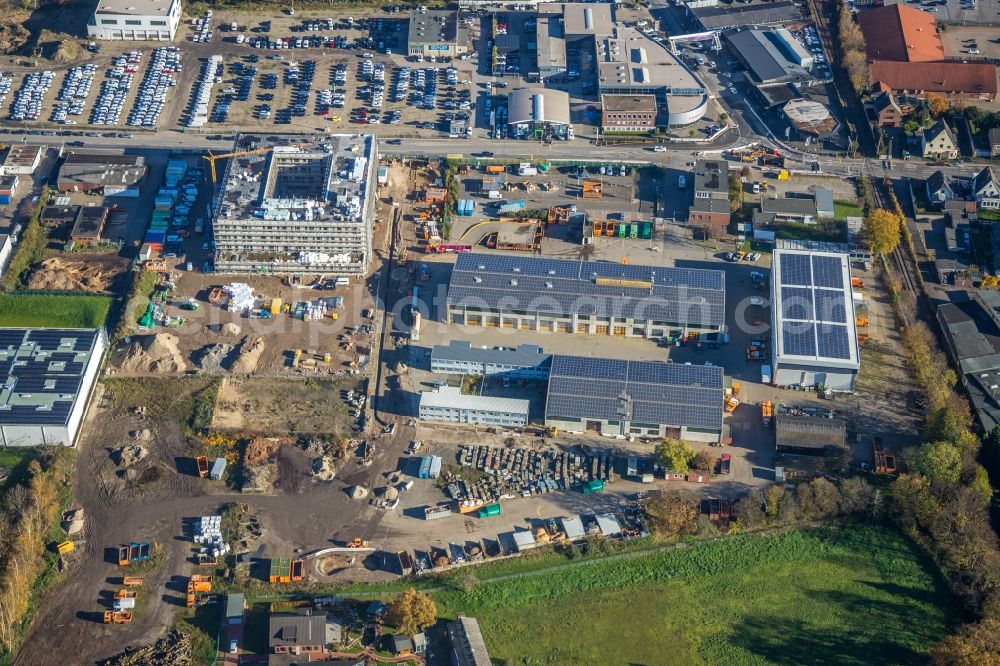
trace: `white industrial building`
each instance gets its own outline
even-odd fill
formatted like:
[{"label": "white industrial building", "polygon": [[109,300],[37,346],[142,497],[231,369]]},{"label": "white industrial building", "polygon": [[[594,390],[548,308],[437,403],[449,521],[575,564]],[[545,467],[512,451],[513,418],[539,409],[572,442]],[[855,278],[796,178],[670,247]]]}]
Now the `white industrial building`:
[{"label": "white industrial building", "polygon": [[526,344],[519,345],[516,349],[493,347],[473,347],[469,341],[452,340],[448,345],[435,345],[431,351],[431,371],[435,373],[473,375],[477,376],[496,375],[510,378],[542,381],[547,380],[552,356],[536,345]]},{"label": "white industrial building", "polygon": [[459,387],[441,386],[437,390],[420,393],[419,418],[425,420],[461,423],[476,425],[494,425],[506,427],[519,427],[527,425],[530,405],[529,400],[469,395],[463,394]]},{"label": "white industrial building", "polygon": [[0,388],[0,446],[74,445],[108,342],[104,329],[60,329],[0,328],[0,378],[3,382]]},{"label": "white industrial building", "polygon": [[798,386],[808,389],[819,387],[835,392],[853,392],[860,365],[849,257],[846,253],[777,249],[773,254],[771,295],[772,317],[773,383],[778,386]]},{"label": "white industrial building", "polygon": [[91,39],[133,41],[174,41],[181,16],[181,0],[100,0],[97,7],[87,26],[87,34]]}]

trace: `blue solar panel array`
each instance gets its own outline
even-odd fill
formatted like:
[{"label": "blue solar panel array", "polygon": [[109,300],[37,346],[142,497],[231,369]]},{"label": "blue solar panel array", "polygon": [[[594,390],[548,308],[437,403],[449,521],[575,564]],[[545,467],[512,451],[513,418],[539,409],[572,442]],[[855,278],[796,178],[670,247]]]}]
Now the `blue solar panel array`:
[{"label": "blue solar panel array", "polygon": [[[462,253],[458,258],[450,280],[447,301],[451,306],[466,306],[496,310],[515,310],[561,316],[575,314],[692,324],[706,326],[722,326],[725,322],[725,284],[723,271],[618,264],[606,262],[586,262],[478,253]],[[648,282],[653,286],[598,285],[596,278]]]},{"label": "blue solar panel array", "polygon": [[851,325],[848,297],[849,286],[844,281],[844,257],[782,251],[777,257],[777,272],[782,285],[780,290],[782,323],[781,328],[782,352],[786,355],[817,357],[849,361],[852,357]]},{"label": "blue solar panel array", "polygon": [[721,367],[642,361],[632,361],[556,355],[552,361],[546,405],[546,418],[565,418],[587,420],[622,420],[627,417],[621,411],[631,409],[631,422],[663,425],[722,429],[723,371]]},{"label": "blue solar panel array", "polygon": [[68,421],[73,405],[83,386],[83,374],[88,360],[97,348],[98,330],[65,329],[0,329],[0,380],[3,384],[0,394],[0,425],[65,425]]}]

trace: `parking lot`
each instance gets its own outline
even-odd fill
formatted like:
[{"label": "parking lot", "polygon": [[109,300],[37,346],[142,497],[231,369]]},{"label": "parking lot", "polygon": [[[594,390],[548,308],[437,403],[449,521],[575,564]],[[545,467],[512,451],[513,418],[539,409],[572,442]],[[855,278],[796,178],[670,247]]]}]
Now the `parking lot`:
[{"label": "parking lot", "polygon": [[905,0],[909,5],[919,9],[937,14],[938,20],[947,23],[996,25],[1000,16],[1000,7],[996,0]]}]

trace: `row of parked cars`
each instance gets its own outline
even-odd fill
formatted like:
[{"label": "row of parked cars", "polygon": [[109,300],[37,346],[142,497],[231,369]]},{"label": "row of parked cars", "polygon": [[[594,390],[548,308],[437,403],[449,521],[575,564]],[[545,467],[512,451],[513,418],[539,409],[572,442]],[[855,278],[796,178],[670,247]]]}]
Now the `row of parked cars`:
[{"label": "row of parked cars", "polygon": [[54,81],[55,73],[49,70],[38,72],[32,72],[25,76],[20,87],[15,95],[11,108],[10,119],[19,121],[30,120],[37,120],[41,114],[42,106],[42,100]]},{"label": "row of parked cars", "polygon": [[139,51],[114,57],[111,66],[105,73],[98,96],[91,110],[89,123],[93,125],[117,125],[120,120],[126,98],[133,84],[134,74],[137,70],[141,57]]},{"label": "row of parked cars", "polygon": [[79,116],[83,114],[87,98],[90,92],[96,67],[93,63],[81,66],[74,67],[67,71],[50,116],[50,121],[66,124],[77,124],[76,120],[70,120],[68,116]]},{"label": "row of parked cars", "polygon": [[182,72],[180,51],[177,47],[172,46],[154,49],[151,59],[137,93],[133,108],[126,123],[132,126],[155,127],[165,104],[168,90],[177,83],[172,74]]},{"label": "row of parked cars", "polygon": [[0,106],[4,103],[12,87],[13,79],[9,74],[0,74]]},{"label": "row of parked cars", "polygon": [[208,10],[204,16],[191,19],[191,23],[193,30],[192,41],[199,43],[210,43],[215,35],[211,28],[212,11]]}]

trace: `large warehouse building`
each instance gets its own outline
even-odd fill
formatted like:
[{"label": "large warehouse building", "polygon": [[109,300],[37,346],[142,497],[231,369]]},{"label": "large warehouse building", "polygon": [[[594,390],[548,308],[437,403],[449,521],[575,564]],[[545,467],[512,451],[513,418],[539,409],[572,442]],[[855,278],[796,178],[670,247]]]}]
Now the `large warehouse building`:
[{"label": "large warehouse building", "polygon": [[860,364],[851,280],[849,256],[843,253],[777,249],[773,255],[771,304],[774,359],[773,383],[779,386],[824,387],[835,392],[853,392]]},{"label": "large warehouse building", "polygon": [[545,410],[545,425],[572,432],[592,431],[607,435],[664,437],[671,436],[690,441],[719,442],[722,434],[724,379],[722,368],[717,366],[692,365],[654,361],[635,361],[555,355],[552,360]]},{"label": "large warehouse building", "polygon": [[181,15],[181,0],[100,0],[87,25],[87,35],[93,39],[135,41],[172,41],[176,35]]},{"label": "large warehouse building", "polygon": [[546,259],[478,253],[464,253],[459,256],[451,275],[446,302],[446,322],[466,325],[599,335],[646,337],[685,335],[689,332],[716,332],[725,328],[725,279],[723,271]]},{"label": "large warehouse building", "polygon": [[0,328],[0,443],[4,446],[74,445],[108,342],[104,329],[44,329]]},{"label": "large warehouse building", "polygon": [[510,137],[519,138],[553,138],[565,140],[574,138],[573,127],[570,121],[569,96],[567,92],[545,88],[519,88],[510,92],[508,99],[508,124]]},{"label": "large warehouse building", "polygon": [[374,139],[369,136],[332,135],[324,137],[321,145],[306,147],[280,146],[268,152],[230,159],[215,208],[213,232],[216,243],[215,270],[222,273],[314,273],[359,274],[365,271],[371,256],[377,159]]}]

